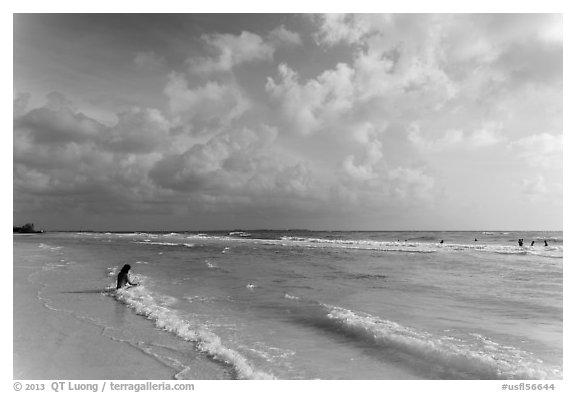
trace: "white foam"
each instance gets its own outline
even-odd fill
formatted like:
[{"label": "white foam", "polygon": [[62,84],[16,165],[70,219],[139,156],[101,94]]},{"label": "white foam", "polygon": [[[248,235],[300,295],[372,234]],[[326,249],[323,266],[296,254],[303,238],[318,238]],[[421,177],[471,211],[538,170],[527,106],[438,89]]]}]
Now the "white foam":
[{"label": "white foam", "polygon": [[187,302],[191,303],[198,302],[210,302],[216,300],[216,298],[214,297],[209,297],[196,295],[194,296],[184,296],[184,298]]},{"label": "white foam", "polygon": [[256,369],[249,363],[247,359],[238,352],[225,346],[222,342],[221,338],[203,326],[197,326],[191,321],[181,318],[176,311],[169,308],[167,304],[155,300],[162,297],[154,294],[142,285],[137,287],[118,290],[115,295],[116,299],[134,309],[136,313],[145,316],[154,322],[158,328],[164,329],[175,334],[183,339],[194,343],[198,349],[221,361],[233,366],[239,377],[243,379],[274,379],[273,375]]},{"label": "white foam", "polygon": [[40,243],[38,247],[43,249],[47,249],[51,251],[57,251],[63,248],[60,246],[51,246],[44,243]]},{"label": "white foam", "polygon": [[151,245],[170,246],[195,247],[195,244],[188,243],[184,243],[164,242],[152,241],[148,239],[146,239],[142,241],[135,241],[135,243]]},{"label": "white foam", "polygon": [[205,261],[208,268],[213,269],[217,269],[218,267],[217,265],[213,263],[206,260],[207,261]]},{"label": "white foam", "polygon": [[436,365],[443,365],[448,371],[453,370],[460,373],[470,373],[492,379],[562,379],[562,373],[558,370],[544,367],[541,360],[535,358],[527,352],[511,347],[502,345],[480,336],[475,336],[475,340],[465,341],[451,337],[436,337],[429,333],[415,330],[391,321],[385,320],[366,314],[355,313],[347,309],[323,304],[328,310],[327,318],[336,321],[351,332],[363,336],[380,344],[392,347]]}]

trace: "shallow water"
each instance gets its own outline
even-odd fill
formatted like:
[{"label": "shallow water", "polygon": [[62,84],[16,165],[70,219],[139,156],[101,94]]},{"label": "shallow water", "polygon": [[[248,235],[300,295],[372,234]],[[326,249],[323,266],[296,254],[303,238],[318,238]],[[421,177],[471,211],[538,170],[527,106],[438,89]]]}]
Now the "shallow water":
[{"label": "shallow water", "polygon": [[[198,378],[198,369],[208,379],[236,378],[255,379],[562,379],[562,232],[341,232],[277,231],[245,232],[237,231],[200,233],[57,233],[15,238],[16,242],[37,243],[39,252],[46,254],[46,268],[34,278],[45,286],[40,296],[47,306],[73,313],[103,328],[110,339],[140,348],[145,356],[151,356],[173,368],[176,379]],[[124,263],[132,265],[132,279],[140,285],[114,292],[116,274]],[[525,238],[525,247],[518,247],[517,238]],[[535,239],[535,247],[526,246]]]}]

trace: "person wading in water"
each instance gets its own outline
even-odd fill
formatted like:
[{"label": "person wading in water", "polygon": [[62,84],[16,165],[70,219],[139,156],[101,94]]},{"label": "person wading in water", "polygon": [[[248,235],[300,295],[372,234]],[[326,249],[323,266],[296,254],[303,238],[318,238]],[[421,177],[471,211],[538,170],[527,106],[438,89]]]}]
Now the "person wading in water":
[{"label": "person wading in water", "polygon": [[123,288],[124,286],[128,285],[128,284],[133,286],[138,285],[138,283],[134,283],[130,281],[129,276],[129,271],[131,267],[130,265],[126,264],[125,264],[118,275],[117,282],[117,289]]}]

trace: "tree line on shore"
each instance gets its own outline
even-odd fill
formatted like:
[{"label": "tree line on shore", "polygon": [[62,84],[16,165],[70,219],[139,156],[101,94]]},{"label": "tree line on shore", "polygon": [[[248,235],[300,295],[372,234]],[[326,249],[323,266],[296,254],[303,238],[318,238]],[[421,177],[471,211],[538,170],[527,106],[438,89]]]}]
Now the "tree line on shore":
[{"label": "tree line on shore", "polygon": [[40,231],[35,230],[34,225],[33,223],[27,223],[21,227],[14,226],[13,229],[13,233],[41,233],[45,232],[42,230],[38,230]]}]

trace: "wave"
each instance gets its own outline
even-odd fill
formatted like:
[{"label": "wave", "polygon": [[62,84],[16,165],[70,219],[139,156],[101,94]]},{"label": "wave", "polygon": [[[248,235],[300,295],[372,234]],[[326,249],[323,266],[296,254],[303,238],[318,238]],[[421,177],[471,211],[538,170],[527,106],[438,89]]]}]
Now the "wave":
[{"label": "wave", "polygon": [[152,241],[148,239],[146,239],[142,241],[136,241],[133,243],[145,244],[149,245],[170,246],[190,247],[195,247],[195,244],[189,243],[182,243],[166,242]]},{"label": "wave", "polygon": [[[453,243],[445,242],[441,244],[439,242],[425,241],[434,238],[427,236],[416,238],[421,241],[394,241],[364,240],[321,238],[290,236],[283,236],[277,239],[260,239],[248,236],[228,236],[199,234],[184,237],[188,240],[209,240],[257,243],[267,245],[275,245],[314,248],[333,248],[349,250],[361,250],[385,252],[416,253],[459,252],[463,251],[476,252],[486,252],[500,254],[517,254],[532,255],[550,258],[563,258],[563,245],[552,245],[545,247],[541,245],[520,247],[516,245],[486,244],[475,243],[471,244]],[[134,243],[164,246],[196,247],[194,243],[167,241],[156,241],[145,239]],[[225,247],[221,253],[227,253],[231,247]],[[164,236],[174,236],[177,234],[168,234]]]},{"label": "wave", "polygon": [[[363,250],[372,251],[418,253],[424,254],[440,252],[479,251],[500,254],[527,254],[550,258],[563,258],[563,246],[529,246],[519,247],[515,245],[483,244],[440,243],[428,241],[391,241],[369,240],[336,239],[290,236],[283,236],[278,239],[259,239],[255,238],[199,234],[188,236],[187,239],[198,239],[223,240],[241,242],[255,242],[263,244],[315,248],[337,248],[349,250]],[[150,244],[193,247],[193,244],[162,242],[154,242],[147,239],[145,243]],[[425,240],[430,237],[424,236],[417,240]],[[228,252],[230,247],[226,247],[223,252]]]},{"label": "wave", "polygon": [[251,234],[243,231],[233,231],[229,233],[229,236],[248,237],[252,236]]},{"label": "wave", "polygon": [[116,291],[114,297],[120,302],[125,304],[138,314],[146,317],[154,322],[157,327],[168,331],[187,341],[194,343],[197,349],[217,360],[232,366],[240,379],[275,379],[274,375],[255,369],[244,356],[235,350],[227,347],[222,341],[220,337],[203,326],[195,325],[193,321],[182,318],[176,311],[168,307],[172,302],[172,298],[153,294],[143,285]]},{"label": "wave", "polygon": [[44,243],[40,243],[38,246],[39,248],[46,249],[50,251],[57,251],[62,249],[62,246],[52,246]]},{"label": "wave", "polygon": [[292,237],[283,237],[282,241],[298,245],[309,247],[333,247],[349,249],[355,249],[391,252],[425,253],[446,252],[469,251],[476,251],[506,254],[526,254],[537,255],[542,257],[559,258],[563,257],[563,246],[553,246],[545,247],[541,246],[529,247],[522,247],[506,245],[445,243],[420,242],[408,241],[401,242],[360,240],[341,240],[312,238]]},{"label": "wave", "polygon": [[469,339],[465,340],[444,336],[440,337],[367,314],[355,312],[344,308],[322,304],[326,313],[326,317],[337,331],[352,336],[356,339],[365,340],[376,346],[397,351],[403,354],[403,359],[416,367],[434,368],[435,372],[441,369],[443,373],[452,378],[465,376],[480,379],[562,379],[562,371],[553,368],[545,367],[542,361],[533,357],[530,353],[511,347],[499,344],[478,334],[471,334]]}]

